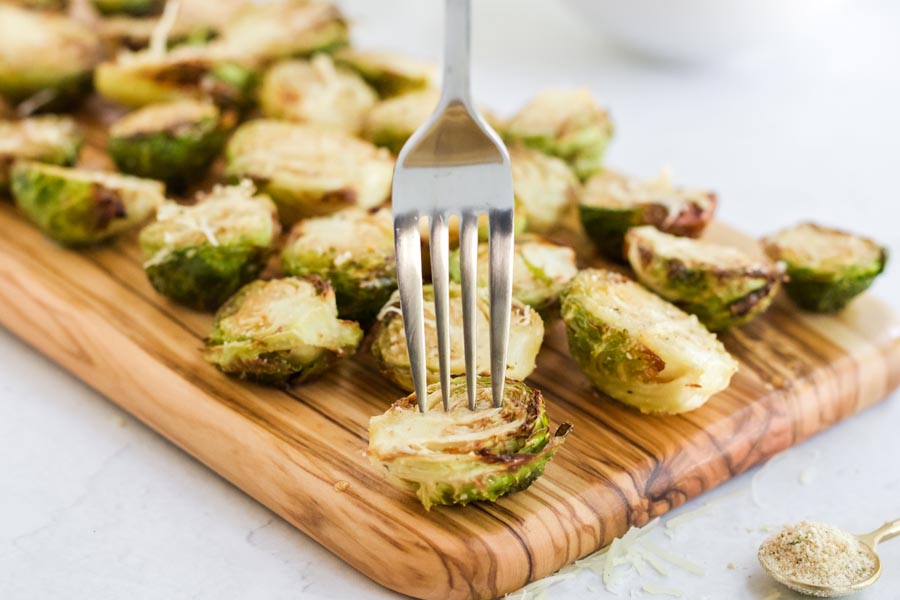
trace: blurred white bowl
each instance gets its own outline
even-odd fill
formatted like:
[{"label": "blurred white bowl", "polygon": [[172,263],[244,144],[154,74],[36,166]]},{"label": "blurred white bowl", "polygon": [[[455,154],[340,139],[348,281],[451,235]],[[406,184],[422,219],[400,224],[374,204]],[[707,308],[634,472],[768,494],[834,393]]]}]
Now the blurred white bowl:
[{"label": "blurred white bowl", "polygon": [[621,46],[645,56],[660,60],[696,63],[728,60],[775,43],[786,34],[807,28],[820,17],[833,11],[839,0],[568,0],[569,4],[595,27]]}]

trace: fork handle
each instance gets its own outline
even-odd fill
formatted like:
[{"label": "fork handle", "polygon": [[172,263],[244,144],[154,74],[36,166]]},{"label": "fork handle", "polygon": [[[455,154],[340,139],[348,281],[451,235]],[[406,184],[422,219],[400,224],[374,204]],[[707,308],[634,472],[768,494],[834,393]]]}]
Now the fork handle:
[{"label": "fork handle", "polygon": [[470,48],[471,0],[446,0],[445,11],[445,49],[443,67],[442,93],[441,104],[445,106],[454,100],[458,100],[469,107],[470,103]]}]

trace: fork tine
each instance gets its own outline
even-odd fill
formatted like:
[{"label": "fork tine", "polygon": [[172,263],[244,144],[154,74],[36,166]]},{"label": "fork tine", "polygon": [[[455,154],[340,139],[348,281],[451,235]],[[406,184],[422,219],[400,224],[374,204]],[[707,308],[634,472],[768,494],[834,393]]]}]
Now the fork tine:
[{"label": "fork tine", "polygon": [[501,210],[494,209],[489,212],[490,303],[492,400],[495,408],[502,406],[507,357],[510,320],[512,282],[513,226],[513,209]]},{"label": "fork tine", "polygon": [[434,296],[441,387],[443,407],[445,411],[449,411],[450,347],[449,298],[449,261],[448,257],[449,249],[449,242],[447,214],[437,212],[432,215],[430,239],[431,271]]},{"label": "fork tine", "polygon": [[468,404],[469,410],[476,410],[476,379],[478,374],[476,370],[476,307],[477,281],[478,223],[478,214],[465,211],[461,217],[460,236],[460,257],[465,363]]},{"label": "fork tine", "polygon": [[418,225],[418,214],[404,214],[395,217],[394,222],[395,248],[398,276],[398,285],[401,298],[401,307],[410,361],[410,367],[420,412],[426,412],[427,408],[425,391],[427,386],[426,374],[421,251],[421,241]]}]

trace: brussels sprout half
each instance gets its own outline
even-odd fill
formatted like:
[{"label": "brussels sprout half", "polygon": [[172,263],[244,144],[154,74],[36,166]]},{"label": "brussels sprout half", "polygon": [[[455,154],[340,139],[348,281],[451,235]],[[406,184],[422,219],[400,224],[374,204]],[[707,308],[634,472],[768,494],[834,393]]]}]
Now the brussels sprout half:
[{"label": "brussels sprout half", "polygon": [[[399,293],[395,292],[379,314],[371,350],[383,374],[408,392],[414,390],[400,304]],[[522,381],[534,371],[536,357],[542,344],[544,329],[542,319],[536,311],[514,299],[512,303],[506,377]],[[449,363],[451,375],[465,374],[463,338],[462,293],[459,285],[451,283],[449,287],[450,354]],[[490,331],[489,294],[487,289],[479,288],[476,299],[476,367],[479,375],[490,374],[490,349],[488,332]],[[433,286],[424,285],[424,324],[426,343],[426,371],[428,384],[439,380],[439,369]]]},{"label": "brussels sprout half", "polygon": [[128,114],[110,126],[107,150],[120,170],[129,174],[163,180],[171,185],[180,186],[190,179],[202,176],[222,148],[235,119],[233,113],[228,112],[222,113],[212,102],[197,100],[181,100],[166,103],[149,105]]},{"label": "brussels sprout half", "polygon": [[613,132],[612,125],[608,113],[598,105],[589,91],[585,89],[569,90],[547,90],[540,93],[534,98],[505,124],[505,137],[512,142],[519,142],[551,155],[556,156],[568,162],[578,177],[584,180],[602,170],[602,159]]},{"label": "brussels sprout half", "polygon": [[302,0],[287,0],[283,2],[249,3],[235,13],[223,27],[220,36],[222,45],[238,56],[244,56],[259,64],[266,64],[280,58],[305,57],[318,52],[329,52],[348,44],[348,25],[340,10],[332,4]]},{"label": "brussels sprout half", "polygon": [[360,132],[364,118],[377,101],[376,93],[354,72],[341,68],[336,68],[328,55],[318,54],[309,61],[297,60],[278,63],[267,72],[262,81],[258,95],[263,115],[344,131],[353,134]]},{"label": "brussels sprout half", "polygon": [[394,255],[393,222],[389,208],[373,212],[360,209],[348,209],[331,215],[303,220],[294,227],[282,253],[284,269],[288,274],[301,276],[318,275],[331,282],[335,292],[340,317],[366,322],[373,318],[390,297],[397,286]]},{"label": "brussels sprout half", "polygon": [[622,275],[610,271],[591,269],[580,271],[561,294],[561,314],[567,326],[570,353],[589,380],[601,391],[613,398],[647,413],[675,414],[693,410],[727,387],[738,365],[715,336],[704,328],[694,315],[689,315]]},{"label": "brussels sprout half", "polygon": [[254,279],[261,272],[274,249],[280,230],[275,206],[267,196],[254,195],[255,189],[248,183],[240,186],[218,186],[196,204],[187,206],[168,201],[159,208],[156,220],[141,231],[140,240],[146,274],[154,288],[162,294],[178,302],[200,310],[212,310],[217,308],[243,285]]},{"label": "brussels sprout half", "polygon": [[18,121],[0,121],[0,192],[7,191],[10,181],[10,168],[15,160],[23,159],[66,166],[73,165],[76,161],[83,141],[83,137],[73,119],[54,115],[47,115],[28,118]]},{"label": "brussels sprout half", "polygon": [[651,226],[640,226],[628,231],[625,242],[626,256],[638,280],[647,287],[684,310],[695,315],[710,331],[719,331],[748,322],[767,309],[777,293],[782,275],[778,267],[769,261],[756,259],[737,248],[666,234]]},{"label": "brussels sprout half", "polygon": [[228,52],[220,45],[214,42],[204,46],[180,46],[160,55],[152,49],[121,53],[112,61],[99,64],[94,75],[94,85],[101,95],[125,105],[135,108],[151,104],[187,99],[211,99],[217,104],[225,106],[243,106],[251,99],[256,76],[255,70],[242,59]]},{"label": "brussels sprout half", "polygon": [[762,240],[763,247],[770,258],[785,263],[788,277],[785,288],[792,300],[803,309],[819,312],[834,312],[842,309],[855,297],[867,289],[886,266],[887,250],[873,240],[842,231],[811,223],[805,223],[781,231]]},{"label": "brussels sprout half", "polygon": [[681,236],[698,237],[712,219],[717,203],[716,194],[705,190],[673,187],[669,170],[664,169],[658,178],[643,180],[608,171],[593,177],[587,182],[581,195],[579,209],[581,221],[586,233],[605,257],[622,261],[625,232],[632,227],[643,225],[652,225],[662,231]]},{"label": "brussels sprout half", "polygon": [[379,146],[389,148],[395,155],[399,153],[405,143],[418,127],[424,123],[433,112],[439,100],[440,92],[432,88],[405,94],[379,102],[367,115],[362,128],[362,137]]},{"label": "brussels sprout half", "polygon": [[97,34],[85,25],[59,14],[32,11],[7,4],[0,4],[0,94],[13,104],[28,100],[38,109],[64,108],[89,90],[91,71],[100,57],[101,45]]},{"label": "brussels sprout half", "polygon": [[[200,44],[205,43],[216,37],[235,12],[245,5],[245,0],[217,0],[213,2],[206,0],[181,0],[180,9],[167,35],[168,46],[175,46],[182,43]],[[159,22],[159,16],[141,16],[113,15],[98,20],[97,24],[101,37],[110,49],[108,55],[114,55],[122,49],[137,50],[148,46],[153,33]]]},{"label": "brussels sprout half", "polygon": [[525,219],[527,230],[539,233],[545,233],[558,225],[576,204],[580,185],[578,179],[563,160],[547,155],[528,147],[516,144],[509,147],[514,193]]},{"label": "brussels sprout half", "polygon": [[164,185],[156,181],[105,172],[90,171],[27,161],[16,161],[11,172],[11,188],[16,204],[24,214],[50,237],[64,244],[77,245],[99,242],[140,224],[150,217],[164,200]]},{"label": "brussels sprout half", "polygon": [[226,147],[227,164],[226,176],[236,179],[249,178],[276,202],[282,222],[287,225],[306,217],[328,214],[350,207],[370,208],[379,205],[389,197],[393,172],[394,161],[388,152],[342,132],[328,131],[306,125],[273,120],[261,119],[246,123],[237,129]]},{"label": "brussels sprout half", "polygon": [[142,16],[157,14],[161,11],[165,4],[165,0],[91,0],[91,2],[100,14],[105,15],[119,15]]},{"label": "brussels sprout half", "polygon": [[436,69],[432,64],[392,52],[359,50],[352,48],[342,48],[335,55],[336,62],[357,72],[384,98],[395,96],[430,87],[434,82]]},{"label": "brussels sprout half", "polygon": [[[513,285],[512,294],[514,298],[536,310],[543,311],[556,303],[563,288],[577,273],[575,252],[572,248],[558,245],[534,236],[525,236],[516,238],[513,259]],[[481,244],[478,249],[477,272],[477,285],[485,287],[489,285],[489,248],[487,244]],[[461,280],[459,249],[450,253],[450,279],[460,284]]]},{"label": "brussels sprout half", "polygon": [[338,320],[333,290],[327,282],[319,278],[291,278],[264,281],[258,280],[245,285],[216,312],[212,332],[206,343],[205,358],[225,373],[275,385],[288,385],[305,381],[323,372],[339,360],[353,355],[364,335],[357,322]]},{"label": "brussels sprout half", "polygon": [[507,380],[504,387],[504,400],[501,408],[492,408],[491,381],[490,377],[478,377],[476,387],[476,411],[468,408],[465,376],[451,379],[449,394],[449,411],[443,411],[440,384],[431,384],[427,390],[428,412],[419,413],[415,394],[399,400],[383,414],[370,418],[368,456],[374,465],[382,467],[390,477],[402,485],[412,487],[427,511],[434,505],[464,505],[476,501],[494,501],[503,496],[525,489],[539,477],[570,431],[572,425],[564,424],[552,435],[542,393],[519,381]]}]

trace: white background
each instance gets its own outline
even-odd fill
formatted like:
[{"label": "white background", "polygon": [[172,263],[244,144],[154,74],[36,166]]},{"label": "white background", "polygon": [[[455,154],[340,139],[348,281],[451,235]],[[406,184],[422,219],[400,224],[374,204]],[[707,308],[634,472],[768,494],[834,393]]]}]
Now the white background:
[{"label": "white background", "polygon": [[[727,65],[693,69],[645,62],[607,45],[591,23],[573,16],[565,4],[549,1],[477,0],[474,88],[479,103],[508,115],[540,87],[585,84],[611,110],[617,129],[608,163],[632,173],[650,175],[668,163],[681,183],[713,187],[721,196],[720,218],[758,235],[807,217],[866,233],[897,249],[900,238],[900,12],[888,2],[856,1],[771,42],[768,52]],[[391,598],[396,596],[374,584],[0,328],[0,599],[56,599]],[[829,521],[859,533],[900,515],[900,407],[894,398],[780,456],[755,480],[758,503],[748,491],[755,470],[673,513],[690,511],[717,497],[727,498],[669,536],[659,529],[651,538],[705,566],[706,577],[675,573],[654,583],[681,589],[686,597],[720,599],[763,598],[777,588],[762,575],[755,561],[755,548],[769,526],[805,518]],[[440,1],[358,0],[342,3],[354,20],[356,42],[362,46],[399,49],[438,60],[441,48]],[[883,547],[884,579],[861,598],[900,599],[900,539]],[[606,597],[596,576],[588,573],[548,590],[549,598]],[[899,309],[900,276],[894,267],[875,286],[875,292]],[[634,579],[623,582],[626,593],[639,583]]]}]

